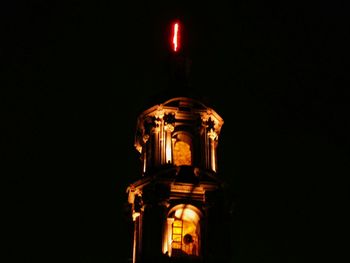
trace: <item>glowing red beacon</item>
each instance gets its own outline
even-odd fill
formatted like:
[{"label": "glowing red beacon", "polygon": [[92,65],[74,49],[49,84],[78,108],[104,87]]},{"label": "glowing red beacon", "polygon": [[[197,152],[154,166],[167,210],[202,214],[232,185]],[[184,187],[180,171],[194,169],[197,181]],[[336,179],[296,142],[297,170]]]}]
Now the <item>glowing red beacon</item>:
[{"label": "glowing red beacon", "polygon": [[175,52],[179,51],[180,47],[180,24],[178,22],[174,22],[172,26],[172,48],[174,52]]}]

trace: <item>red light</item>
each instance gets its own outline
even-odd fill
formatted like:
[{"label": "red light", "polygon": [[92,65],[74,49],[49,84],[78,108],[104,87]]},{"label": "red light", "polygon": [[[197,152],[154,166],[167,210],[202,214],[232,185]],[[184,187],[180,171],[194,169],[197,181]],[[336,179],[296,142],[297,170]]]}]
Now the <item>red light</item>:
[{"label": "red light", "polygon": [[176,53],[178,51],[180,44],[179,38],[180,40],[179,34],[180,36],[179,31],[180,31],[179,27],[179,23],[174,23],[173,28],[173,36],[172,41],[173,45],[173,49]]}]

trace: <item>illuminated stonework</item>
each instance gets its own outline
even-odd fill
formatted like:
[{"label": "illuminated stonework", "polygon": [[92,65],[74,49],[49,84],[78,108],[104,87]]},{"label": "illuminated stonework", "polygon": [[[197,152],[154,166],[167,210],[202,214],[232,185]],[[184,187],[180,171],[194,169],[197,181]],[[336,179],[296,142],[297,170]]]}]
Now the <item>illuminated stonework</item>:
[{"label": "illuminated stonework", "polygon": [[[224,202],[218,199],[223,191],[223,185],[217,174],[217,148],[223,120],[214,110],[195,100],[182,97],[172,99],[144,111],[137,120],[135,147],[140,154],[142,165],[142,177],[127,189],[134,227],[133,263],[166,262],[166,258],[171,258],[171,262],[183,262],[184,257],[191,260],[187,262],[212,262],[204,259],[208,257],[208,251],[215,247],[215,262],[225,262],[225,245],[216,246],[221,240],[211,243],[211,239],[215,240],[215,235],[224,224],[215,222],[209,227],[213,215],[218,215],[221,219],[225,218],[218,209]],[[165,257],[159,261],[160,256]]]},{"label": "illuminated stonework", "polygon": [[[144,173],[153,168],[168,164],[172,164],[177,166],[186,165],[192,165],[216,171],[217,167],[216,152],[217,142],[213,143],[211,141],[217,141],[223,124],[223,120],[214,110],[195,100],[183,97],[179,97],[167,101],[162,104],[152,107],[141,114],[138,119],[137,126],[137,132],[135,138],[135,147],[142,155],[144,166]],[[204,158],[200,157],[204,154]]]}]

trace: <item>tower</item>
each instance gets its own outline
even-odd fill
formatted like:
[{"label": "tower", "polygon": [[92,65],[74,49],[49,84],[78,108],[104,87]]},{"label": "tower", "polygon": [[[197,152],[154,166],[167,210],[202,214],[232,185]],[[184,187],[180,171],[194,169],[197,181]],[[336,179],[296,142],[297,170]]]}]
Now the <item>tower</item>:
[{"label": "tower", "polygon": [[227,202],[225,198],[226,186],[219,176],[217,166],[217,150],[220,132],[224,121],[214,110],[196,99],[188,97],[174,97],[150,108],[141,113],[137,120],[135,139],[134,145],[140,156],[142,170],[140,175],[140,179],[130,184],[127,189],[128,196],[134,228],[133,233],[133,263],[158,262],[227,262],[229,250],[229,234]]}]

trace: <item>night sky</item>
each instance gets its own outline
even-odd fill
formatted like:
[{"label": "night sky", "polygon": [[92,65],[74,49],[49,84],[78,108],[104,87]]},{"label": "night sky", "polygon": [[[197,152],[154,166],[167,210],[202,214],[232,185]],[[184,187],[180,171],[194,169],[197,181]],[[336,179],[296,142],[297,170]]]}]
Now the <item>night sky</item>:
[{"label": "night sky", "polygon": [[71,1],[2,1],[0,5],[1,29],[1,84],[1,152],[3,197],[2,214],[7,262],[126,262],[131,256],[131,227],[126,207],[126,186],[140,176],[139,158],[133,144],[137,116],[148,107],[163,102],[177,92],[169,88],[169,73],[166,66],[170,56],[167,36],[170,23],[174,18],[180,19],[185,27],[186,54],[192,62],[189,94],[193,94],[218,112],[225,121],[220,138],[218,152],[219,176],[229,184],[234,204],[232,219],[232,262],[242,263],[259,262],[315,262],[327,258],[331,262],[346,262],[349,257],[349,147],[350,143],[348,58],[349,40],[349,4],[332,1],[312,3],[271,3],[267,1],[233,1],[228,4],[221,1],[171,1],[161,4],[138,1],[122,4],[118,1]]}]

